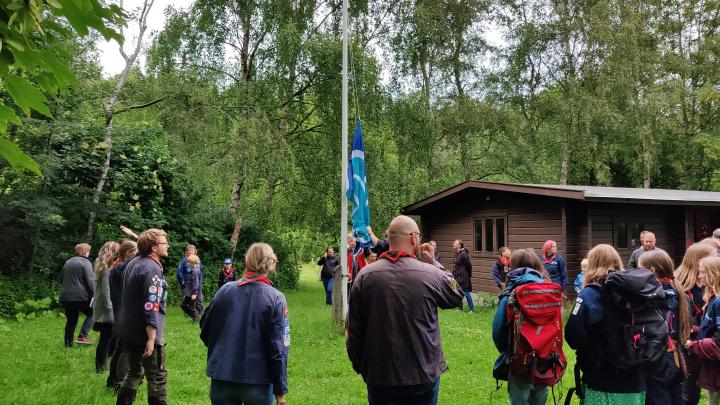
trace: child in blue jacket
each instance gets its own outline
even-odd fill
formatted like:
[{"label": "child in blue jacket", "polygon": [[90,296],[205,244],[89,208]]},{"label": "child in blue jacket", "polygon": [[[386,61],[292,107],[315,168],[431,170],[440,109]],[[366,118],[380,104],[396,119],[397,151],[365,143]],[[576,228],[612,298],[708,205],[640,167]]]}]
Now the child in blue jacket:
[{"label": "child in blue jacket", "polygon": [[548,391],[546,386],[530,384],[515,380],[507,371],[507,361],[511,353],[507,353],[513,348],[509,346],[510,326],[507,317],[507,306],[510,293],[517,287],[521,285],[546,281],[543,267],[537,255],[531,249],[521,249],[512,253],[510,260],[511,271],[507,276],[507,283],[504,293],[499,302],[498,307],[492,323],[492,334],[495,345],[500,354],[494,365],[493,374],[496,379],[508,381],[508,392],[511,404],[518,404],[540,405],[546,403]]}]

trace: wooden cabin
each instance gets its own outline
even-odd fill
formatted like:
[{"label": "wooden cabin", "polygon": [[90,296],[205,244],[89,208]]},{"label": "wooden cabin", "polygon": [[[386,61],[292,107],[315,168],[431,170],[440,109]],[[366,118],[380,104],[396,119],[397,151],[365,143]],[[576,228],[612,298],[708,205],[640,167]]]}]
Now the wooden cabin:
[{"label": "wooden cabin", "polygon": [[451,270],[453,257],[452,242],[456,239],[461,239],[469,251],[473,265],[472,281],[474,290],[495,293],[496,289],[491,274],[492,265],[498,256],[498,249],[504,245],[514,249],[531,247],[539,252],[547,239],[556,240],[559,254],[568,262],[569,280],[571,285],[580,269],[580,262],[592,246],[602,243],[614,245],[626,264],[632,251],[630,241],[639,239],[640,230],[648,230],[656,235],[657,245],[669,252],[677,264],[682,258],[687,245],[711,235],[713,230],[720,227],[720,192],[560,185],[512,184],[480,181],[467,181],[403,208],[403,214],[419,216],[424,240],[435,240],[445,266]]}]

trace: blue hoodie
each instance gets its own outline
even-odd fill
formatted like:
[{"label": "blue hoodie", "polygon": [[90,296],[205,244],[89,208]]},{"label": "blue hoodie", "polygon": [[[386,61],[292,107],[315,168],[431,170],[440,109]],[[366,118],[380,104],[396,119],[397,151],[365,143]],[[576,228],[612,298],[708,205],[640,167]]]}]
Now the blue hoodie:
[{"label": "blue hoodie", "polygon": [[544,282],[542,275],[536,270],[529,268],[519,268],[508,273],[506,287],[500,298],[497,310],[492,323],[492,334],[494,343],[500,355],[497,359],[493,368],[494,372],[503,366],[508,356],[507,351],[509,349],[508,344],[510,330],[510,326],[507,320],[507,305],[509,297],[509,293],[517,287],[526,284],[533,283]]}]

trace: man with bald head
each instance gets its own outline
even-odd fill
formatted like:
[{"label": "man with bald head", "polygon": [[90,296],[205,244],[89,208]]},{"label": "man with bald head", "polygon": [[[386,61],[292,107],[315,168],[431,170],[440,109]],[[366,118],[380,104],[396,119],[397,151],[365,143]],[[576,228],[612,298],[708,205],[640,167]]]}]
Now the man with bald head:
[{"label": "man with bald head", "polygon": [[634,251],[633,252],[630,257],[627,268],[637,268],[638,264],[639,258],[642,254],[648,251],[657,249],[662,250],[656,246],[656,238],[653,232],[646,231],[642,231],[641,236],[642,246]]},{"label": "man with bald head", "polygon": [[390,249],[378,257],[377,261],[365,267],[353,282],[347,325],[347,351],[354,370],[362,376],[367,386],[368,400],[371,405],[406,403],[422,405],[436,404],[440,376],[447,368],[442,351],[438,321],[438,308],[448,309],[457,307],[462,300],[464,294],[450,273],[430,264],[420,261],[422,236],[415,221],[406,216],[398,216],[389,224],[388,235]]}]

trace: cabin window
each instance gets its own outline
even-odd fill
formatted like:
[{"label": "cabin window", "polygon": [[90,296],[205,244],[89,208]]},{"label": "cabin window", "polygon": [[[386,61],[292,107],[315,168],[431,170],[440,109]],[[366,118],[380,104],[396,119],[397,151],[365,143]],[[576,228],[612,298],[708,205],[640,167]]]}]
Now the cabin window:
[{"label": "cabin window", "polygon": [[507,224],[506,217],[488,217],[484,218],[474,218],[474,251],[478,253],[491,254],[495,254],[500,247],[504,246],[506,242]]},{"label": "cabin window", "polygon": [[619,218],[613,218],[613,242],[615,247],[619,249],[627,249],[632,247],[631,239],[636,239],[639,244],[639,235],[643,228],[643,222],[635,219]]}]

